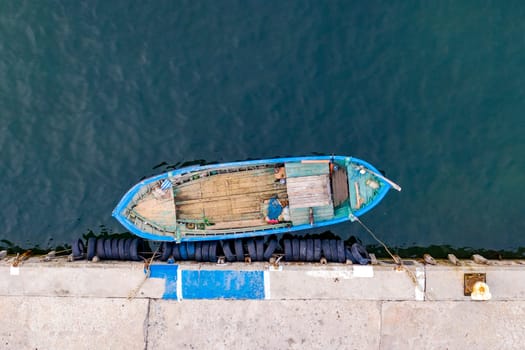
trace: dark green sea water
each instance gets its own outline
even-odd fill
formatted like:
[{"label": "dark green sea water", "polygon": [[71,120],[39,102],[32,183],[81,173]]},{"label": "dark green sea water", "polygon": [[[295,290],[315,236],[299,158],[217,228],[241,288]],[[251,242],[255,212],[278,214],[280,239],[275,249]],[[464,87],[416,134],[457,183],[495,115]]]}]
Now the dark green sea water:
[{"label": "dark green sea water", "polygon": [[[19,246],[49,248],[90,232],[123,232],[123,228],[110,216],[113,208],[124,193],[141,178],[166,170],[166,166],[198,159],[213,162],[316,153],[351,155],[367,160],[404,187],[401,193],[390,192],[382,203],[361,219],[390,245],[402,248],[433,245],[523,251],[525,230],[525,135],[525,3],[518,1],[156,1],[0,1],[0,239]],[[356,234],[367,243],[374,243],[357,224],[342,224],[331,229],[338,235]]]}]

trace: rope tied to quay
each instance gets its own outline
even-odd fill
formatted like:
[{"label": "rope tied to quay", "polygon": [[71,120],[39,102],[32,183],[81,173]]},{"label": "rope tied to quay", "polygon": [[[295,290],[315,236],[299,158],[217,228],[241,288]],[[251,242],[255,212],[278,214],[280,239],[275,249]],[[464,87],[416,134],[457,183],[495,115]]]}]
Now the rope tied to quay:
[{"label": "rope tied to quay", "polygon": [[31,250],[28,250],[21,254],[18,253],[13,261],[12,266],[14,267],[18,267],[20,263],[27,259],[31,256],[32,252]]},{"label": "rope tied to quay", "polygon": [[369,228],[356,216],[350,213],[351,220],[359,223],[372,237],[374,239],[381,245],[382,245],[386,252],[390,255],[394,262],[398,265],[397,267],[403,270],[407,273],[409,277],[412,281],[416,288],[426,296],[427,296],[426,292],[423,287],[419,284],[415,275],[408,267],[404,265],[402,259],[398,256],[393,254],[384,242],[377,237],[370,228]]},{"label": "rope tied to quay", "polygon": [[150,276],[151,272],[151,262],[152,264],[154,258],[158,256],[158,252],[160,248],[160,244],[155,251],[149,259],[144,258],[144,265],[145,275],[143,279],[138,285],[136,288],[132,289],[128,295],[127,299],[130,300],[134,299],[147,280]]}]

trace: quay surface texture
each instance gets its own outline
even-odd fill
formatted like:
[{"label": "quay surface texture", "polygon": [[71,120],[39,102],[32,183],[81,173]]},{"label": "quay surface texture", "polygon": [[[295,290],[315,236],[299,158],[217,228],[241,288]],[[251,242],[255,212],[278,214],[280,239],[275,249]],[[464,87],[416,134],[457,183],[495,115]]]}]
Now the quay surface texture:
[{"label": "quay surface texture", "polygon": [[[15,270],[5,261],[0,262],[0,311],[5,318],[0,327],[0,348],[5,349],[99,349],[101,345],[108,349],[244,349],[248,348],[269,349],[459,349],[467,347],[482,349],[522,349],[525,341],[525,265],[520,261],[498,261],[484,266],[465,260],[461,267],[441,262],[434,266],[424,265],[416,261],[406,261],[405,269],[387,262],[367,267],[341,264],[283,263],[277,266],[264,263],[240,264],[185,263],[178,265],[154,264],[147,279],[142,263],[120,262],[55,261],[45,263],[31,258]],[[464,273],[484,273],[492,295],[491,301],[473,301],[464,294]]]}]

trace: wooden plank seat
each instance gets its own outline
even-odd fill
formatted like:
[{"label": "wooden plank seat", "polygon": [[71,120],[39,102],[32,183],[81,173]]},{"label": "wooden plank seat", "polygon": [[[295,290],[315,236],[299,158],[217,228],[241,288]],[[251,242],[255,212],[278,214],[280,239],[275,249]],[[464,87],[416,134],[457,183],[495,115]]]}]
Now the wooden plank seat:
[{"label": "wooden plank seat", "polygon": [[329,175],[319,175],[317,176],[307,176],[287,179],[287,189],[290,208],[300,208],[321,206],[332,205]]},{"label": "wooden plank seat", "polygon": [[319,220],[323,221],[333,218],[334,212],[330,186],[330,182],[329,175],[318,175],[314,176],[306,176],[287,179],[287,187],[290,210],[290,216],[294,225],[299,225],[309,223],[309,208],[313,208],[314,216],[315,221]]}]

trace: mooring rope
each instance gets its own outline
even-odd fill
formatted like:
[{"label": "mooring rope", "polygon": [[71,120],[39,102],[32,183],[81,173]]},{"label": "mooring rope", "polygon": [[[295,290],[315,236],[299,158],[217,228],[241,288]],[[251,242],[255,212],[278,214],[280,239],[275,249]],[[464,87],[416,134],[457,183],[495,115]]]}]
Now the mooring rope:
[{"label": "mooring rope", "polygon": [[395,263],[401,268],[405,270],[414,284],[416,288],[417,288],[426,295],[425,289],[420,286],[414,273],[404,265],[401,259],[393,254],[384,242],[377,237],[372,231],[372,230],[365,225],[359,218],[354,215],[353,214],[351,219],[358,222],[376,241],[383,246],[386,251],[392,258]]},{"label": "mooring rope", "polygon": [[373,237],[377,242],[383,246],[386,251],[392,258],[396,264],[400,264],[402,263],[399,258],[398,260],[395,256],[389,249],[386,244],[377,237],[372,231],[372,230],[367,227],[358,217],[354,216],[353,216],[352,220],[356,221]]},{"label": "mooring rope", "polygon": [[128,295],[128,300],[131,300],[135,298],[137,294],[150,276],[151,271],[150,267],[153,260],[156,257],[161,245],[159,245],[149,260],[148,262],[148,259],[144,259],[144,268],[146,271],[144,278],[139,284],[136,288],[132,289]]}]

